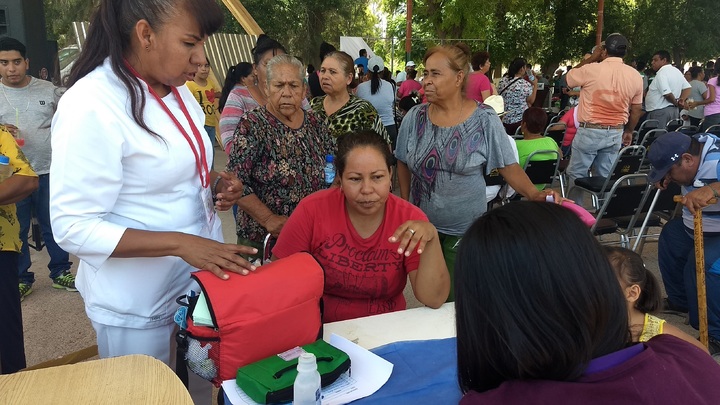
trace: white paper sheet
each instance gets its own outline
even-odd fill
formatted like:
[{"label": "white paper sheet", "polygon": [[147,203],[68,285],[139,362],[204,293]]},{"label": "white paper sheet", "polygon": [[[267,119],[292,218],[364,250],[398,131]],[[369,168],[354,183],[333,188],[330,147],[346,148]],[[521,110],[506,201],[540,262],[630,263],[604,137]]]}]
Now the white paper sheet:
[{"label": "white paper sheet", "polygon": [[[332,333],[329,343],[348,354],[351,360],[351,375],[345,374],[329,386],[322,389],[322,405],[341,405],[373,394],[387,382],[392,373],[393,365],[389,362],[363,348],[340,336]],[[258,404],[248,397],[237,385],[234,380],[225,380],[222,385],[225,392],[232,405],[255,405]]]}]

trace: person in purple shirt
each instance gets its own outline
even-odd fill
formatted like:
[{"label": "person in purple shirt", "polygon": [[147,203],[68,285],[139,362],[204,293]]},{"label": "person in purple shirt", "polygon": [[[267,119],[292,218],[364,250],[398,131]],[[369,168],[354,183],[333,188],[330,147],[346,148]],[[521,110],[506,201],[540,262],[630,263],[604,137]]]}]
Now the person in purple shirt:
[{"label": "person in purple shirt", "polygon": [[717,404],[720,397],[720,367],[706,352],[671,335],[658,335],[647,342],[634,344],[630,342],[627,309],[612,269],[599,244],[575,214],[559,205],[540,202],[515,202],[487,212],[468,229],[461,241],[456,260],[455,277],[458,377],[463,396],[459,404],[633,404],[676,403]]}]

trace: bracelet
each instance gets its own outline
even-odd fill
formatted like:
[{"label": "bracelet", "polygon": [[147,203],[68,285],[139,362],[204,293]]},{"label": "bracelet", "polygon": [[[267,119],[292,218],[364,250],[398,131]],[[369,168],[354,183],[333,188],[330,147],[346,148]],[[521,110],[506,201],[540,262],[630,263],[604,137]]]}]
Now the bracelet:
[{"label": "bracelet", "polygon": [[718,194],[717,190],[716,190],[709,185],[706,186],[709,187],[713,193],[713,198],[718,199],[720,199],[720,195]]},{"label": "bracelet", "polygon": [[213,201],[214,202],[218,201],[217,200],[217,194],[216,189],[218,184],[222,178],[219,174],[214,181],[212,185],[211,193]]}]

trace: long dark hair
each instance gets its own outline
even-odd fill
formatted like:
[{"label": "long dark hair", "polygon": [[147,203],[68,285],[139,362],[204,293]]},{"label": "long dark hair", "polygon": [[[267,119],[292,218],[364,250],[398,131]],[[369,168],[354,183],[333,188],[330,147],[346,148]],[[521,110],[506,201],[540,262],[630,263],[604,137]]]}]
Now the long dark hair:
[{"label": "long dark hair", "polygon": [[518,57],[513,60],[509,66],[508,71],[503,75],[509,78],[514,78],[517,73],[523,68],[527,65],[526,60],[522,58]]},{"label": "long dark hair", "polygon": [[256,68],[262,58],[262,57],[266,52],[271,51],[273,56],[277,56],[277,51],[282,51],[282,53],[287,53],[286,48],[277,41],[265,34],[261,34],[257,39],[255,47],[251,50],[254,64]]},{"label": "long dark hair", "polygon": [[251,75],[253,71],[253,65],[248,62],[241,62],[236,65],[229,67],[222,90],[222,94],[219,100],[219,112],[223,110],[228,97],[235,85],[241,82],[241,80]]},{"label": "long dark hair", "polygon": [[214,0],[102,0],[91,20],[86,40],[82,50],[69,75],[68,87],[72,86],[103,63],[108,56],[113,71],[123,83],[129,94],[133,119],[141,128],[157,136],[146,124],[143,115],[146,99],[139,80],[125,63],[125,57],[131,45],[131,36],[137,22],[144,19],[153,29],[158,30],[177,13],[178,8],[182,7],[191,15],[196,17],[202,36],[213,34],[222,24],[223,18],[222,11]]},{"label": "long dark hair", "polygon": [[490,211],[475,221],[462,238],[456,259],[455,274],[458,380],[463,393],[472,390],[480,392],[491,390],[510,380],[544,380],[571,381],[580,377],[592,359],[620,350],[630,343],[626,303],[613,271],[599,244],[580,219],[569,210],[554,204],[542,202],[514,202]]},{"label": "long dark hair", "polygon": [[379,70],[379,66],[375,65],[373,71],[370,72],[371,78],[371,94],[374,95],[377,93],[380,87],[382,78],[381,77],[382,73],[383,75],[384,70]]}]

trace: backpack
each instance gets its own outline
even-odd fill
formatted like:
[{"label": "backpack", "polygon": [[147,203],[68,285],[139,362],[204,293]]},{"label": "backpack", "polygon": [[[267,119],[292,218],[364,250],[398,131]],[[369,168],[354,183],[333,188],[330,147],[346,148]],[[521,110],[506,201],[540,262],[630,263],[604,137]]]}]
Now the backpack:
[{"label": "backpack", "polygon": [[207,304],[211,326],[195,325],[192,315],[199,297],[188,294],[179,297],[177,301],[181,306],[176,315],[176,321],[181,324],[181,330],[177,333],[178,351],[176,371],[181,380],[187,385],[187,368],[218,386],[225,380],[235,378],[238,368],[292,348],[309,344],[322,337],[321,306],[324,284],[324,273],[318,262],[309,253],[298,253],[259,267],[253,272],[245,276],[228,272],[230,278],[224,281],[209,271],[197,271],[191,275],[199,284]]}]

